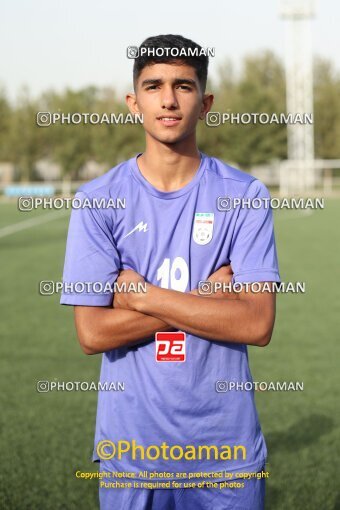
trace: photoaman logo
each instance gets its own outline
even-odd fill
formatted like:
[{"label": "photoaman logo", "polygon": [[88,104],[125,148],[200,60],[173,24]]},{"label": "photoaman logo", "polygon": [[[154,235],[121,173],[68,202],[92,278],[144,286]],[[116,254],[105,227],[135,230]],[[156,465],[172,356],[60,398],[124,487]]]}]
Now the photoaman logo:
[{"label": "photoaman logo", "polygon": [[116,443],[107,439],[103,439],[97,443],[96,451],[99,458],[103,460],[110,460],[113,458],[120,461],[125,456],[133,460],[158,460],[158,459],[178,461],[184,459],[188,461],[203,460],[246,460],[247,456],[246,446],[242,445],[192,445],[170,445],[164,441],[159,445],[152,444],[145,447],[139,444],[134,439],[130,441],[124,440],[118,440]]}]

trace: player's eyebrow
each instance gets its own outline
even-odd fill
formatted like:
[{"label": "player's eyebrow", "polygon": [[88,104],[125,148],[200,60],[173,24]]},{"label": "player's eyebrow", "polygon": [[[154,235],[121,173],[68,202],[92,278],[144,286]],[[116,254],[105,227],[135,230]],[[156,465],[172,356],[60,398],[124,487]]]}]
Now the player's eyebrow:
[{"label": "player's eyebrow", "polygon": [[143,87],[149,85],[158,85],[162,83],[163,81],[160,79],[146,79],[142,81],[141,86]]},{"label": "player's eyebrow", "polygon": [[[196,84],[195,80],[186,78],[176,78],[173,82],[174,85],[185,84],[189,85],[196,88]],[[163,79],[158,78],[154,78],[156,79],[146,79],[142,81],[141,86],[144,87],[150,85],[160,85],[164,83]]]},{"label": "player's eyebrow", "polygon": [[185,84],[190,85],[194,87],[196,87],[196,83],[195,80],[186,78],[176,78],[178,79],[174,80],[174,84],[178,85],[179,84]]}]

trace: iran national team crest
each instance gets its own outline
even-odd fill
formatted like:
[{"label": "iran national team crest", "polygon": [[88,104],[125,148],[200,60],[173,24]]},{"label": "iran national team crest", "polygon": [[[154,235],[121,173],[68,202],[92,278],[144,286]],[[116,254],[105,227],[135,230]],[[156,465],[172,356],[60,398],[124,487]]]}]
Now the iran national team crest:
[{"label": "iran national team crest", "polygon": [[193,238],[196,243],[200,245],[204,245],[208,244],[211,240],[213,236],[214,213],[195,213],[194,223],[193,230]]}]

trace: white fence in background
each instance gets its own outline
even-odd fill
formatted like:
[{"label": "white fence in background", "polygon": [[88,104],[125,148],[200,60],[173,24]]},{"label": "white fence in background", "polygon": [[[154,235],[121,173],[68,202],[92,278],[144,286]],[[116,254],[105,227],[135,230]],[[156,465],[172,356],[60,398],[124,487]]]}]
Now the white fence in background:
[{"label": "white fence in background", "polygon": [[[305,195],[321,194],[329,196],[335,195],[340,196],[340,171],[338,175],[334,175],[334,169],[340,169],[340,160],[319,160],[312,161],[310,166],[301,166],[301,162],[296,162],[287,160],[266,165],[257,166],[251,169],[250,173],[260,180],[277,195],[284,196],[290,196],[298,194]],[[73,196],[76,190],[83,184],[90,179],[82,181],[56,180],[48,180],[33,182],[12,182],[8,181],[4,182],[0,182],[0,195],[1,199],[11,199],[4,195],[5,188],[16,186],[23,188],[41,187],[45,188],[54,187],[54,195],[68,197]],[[314,184],[314,187],[305,188],[306,176],[302,174],[307,171],[314,173],[311,180]]]},{"label": "white fence in background", "polygon": [[280,196],[290,196],[298,193],[305,194],[322,193],[326,195],[338,194],[340,191],[340,172],[338,176],[334,175],[333,169],[340,169],[340,160],[335,160],[317,159],[309,162],[288,160],[277,162],[270,165],[265,165],[254,167],[250,173],[259,179],[270,188],[278,188]]}]

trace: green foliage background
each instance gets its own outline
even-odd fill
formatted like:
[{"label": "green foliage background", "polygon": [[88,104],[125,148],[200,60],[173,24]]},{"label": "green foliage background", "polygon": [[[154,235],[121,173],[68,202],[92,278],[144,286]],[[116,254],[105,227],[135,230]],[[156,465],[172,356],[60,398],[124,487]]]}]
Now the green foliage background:
[{"label": "green foliage background", "polygon": [[[77,91],[68,89],[60,93],[48,90],[37,99],[31,99],[28,90],[23,90],[15,105],[9,103],[4,90],[0,91],[0,161],[12,161],[16,167],[16,179],[21,180],[37,179],[35,164],[40,158],[48,158],[61,165],[63,177],[70,179],[78,179],[80,170],[89,159],[104,164],[108,169],[144,149],[144,133],[141,125],[81,124],[77,125],[57,124],[45,128],[36,126],[36,113],[40,111],[71,113],[115,113],[128,112],[123,98],[118,98],[114,89],[91,86]],[[280,113],[285,112],[285,81],[283,64],[271,51],[265,52],[245,58],[240,69],[236,71],[228,59],[220,68],[218,81],[207,86],[215,95],[214,111],[237,113],[251,112]],[[201,150],[247,170],[253,166],[287,158],[286,126],[274,124],[227,124],[217,127],[207,127],[202,120],[198,128],[198,142]],[[314,65],[315,85],[315,104],[314,113],[316,158],[340,158],[340,74],[329,61],[317,58]]]}]

